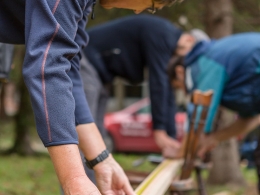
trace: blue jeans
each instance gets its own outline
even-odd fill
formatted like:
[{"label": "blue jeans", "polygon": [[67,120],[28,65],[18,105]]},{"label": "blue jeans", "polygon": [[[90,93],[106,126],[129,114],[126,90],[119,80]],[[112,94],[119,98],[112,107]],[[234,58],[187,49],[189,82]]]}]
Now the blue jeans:
[{"label": "blue jeans", "polygon": [[13,55],[14,46],[13,45],[0,43],[0,83],[2,79],[3,80],[6,80],[8,78],[10,70],[11,70],[12,61]]}]

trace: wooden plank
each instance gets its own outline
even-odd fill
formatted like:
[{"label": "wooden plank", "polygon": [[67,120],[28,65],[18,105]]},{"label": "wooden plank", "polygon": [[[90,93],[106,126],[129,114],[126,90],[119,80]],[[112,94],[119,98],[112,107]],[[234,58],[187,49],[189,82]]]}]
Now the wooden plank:
[{"label": "wooden plank", "polygon": [[173,179],[177,174],[180,168],[183,163],[183,160],[169,160],[167,159],[160,163],[154,171],[136,188],[135,193],[138,195],[164,195],[164,194],[168,189]]},{"label": "wooden plank", "polygon": [[220,192],[212,195],[235,195],[233,193],[226,191],[222,192]]}]

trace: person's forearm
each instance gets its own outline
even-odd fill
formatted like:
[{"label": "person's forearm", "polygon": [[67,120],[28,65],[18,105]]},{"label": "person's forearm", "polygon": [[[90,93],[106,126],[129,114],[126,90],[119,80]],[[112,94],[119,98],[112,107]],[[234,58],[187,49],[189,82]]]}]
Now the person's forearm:
[{"label": "person's forearm", "polygon": [[56,172],[59,180],[65,193],[65,195],[75,194],[90,195],[100,195],[99,191],[98,190],[91,182],[86,175],[83,167],[79,152],[78,146],[76,145],[71,144],[69,145],[64,145],[47,147],[52,160]]},{"label": "person's forearm", "polygon": [[[111,153],[107,158],[93,167],[93,171],[94,169],[98,188],[102,194],[116,194],[120,192],[124,194],[134,195],[133,189],[132,189],[128,180],[124,172],[117,162],[116,162],[113,157]],[[100,134],[98,129],[94,123],[89,123],[91,124],[78,125],[76,129],[78,133],[79,138],[80,148],[83,152],[83,153],[87,160],[91,160],[95,158],[105,150],[106,148],[105,144]],[[95,195],[97,194],[92,194]]]},{"label": "person's forearm", "polygon": [[79,125],[76,127],[77,133],[78,131],[79,141],[79,146],[83,153],[85,157],[89,160],[91,160],[95,158],[105,150],[106,148],[105,144],[99,131],[95,123],[88,123],[90,124],[85,124]]},{"label": "person's forearm", "polygon": [[229,126],[213,133],[212,136],[214,136],[216,140],[220,142],[221,141],[227,140],[235,136],[242,135],[240,134],[245,134],[255,129],[260,123],[260,115],[258,115],[253,117],[247,118],[240,118],[233,123]]},{"label": "person's forearm", "polygon": [[153,133],[155,141],[158,147],[162,149],[166,144],[163,138],[167,136],[167,134],[165,130],[161,129],[153,129]]}]

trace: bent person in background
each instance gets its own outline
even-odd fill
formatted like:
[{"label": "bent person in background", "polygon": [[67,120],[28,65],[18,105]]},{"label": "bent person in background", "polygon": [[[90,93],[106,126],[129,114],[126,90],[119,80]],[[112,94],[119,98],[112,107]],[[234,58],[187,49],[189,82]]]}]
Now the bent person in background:
[{"label": "bent person in background", "polygon": [[[213,90],[213,98],[209,110],[204,130],[207,135],[201,141],[198,155],[202,157],[205,153],[213,148],[220,142],[241,134],[245,134],[255,129],[259,124],[260,120],[259,116],[260,112],[260,90],[258,90],[260,83],[260,44],[260,33],[244,33],[232,35],[215,41],[200,42],[196,44],[192,42],[192,38],[188,33],[180,45],[178,54],[185,57],[182,59],[177,57],[171,65],[169,72],[172,79],[172,83],[175,87],[179,87],[185,90],[189,93],[196,89],[203,91]],[[235,122],[229,126],[211,133],[213,120],[220,105],[236,112],[239,116]],[[183,154],[177,154],[180,156]]]}]

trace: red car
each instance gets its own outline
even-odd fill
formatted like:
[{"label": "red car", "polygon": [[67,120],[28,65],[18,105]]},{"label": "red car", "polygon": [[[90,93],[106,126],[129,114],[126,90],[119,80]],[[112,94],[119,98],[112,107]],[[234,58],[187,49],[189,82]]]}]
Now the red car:
[{"label": "red car", "polygon": [[[105,141],[110,140],[108,147],[114,151],[129,152],[159,152],[160,150],[156,144],[154,140],[152,126],[152,122],[150,108],[150,102],[149,98],[145,98],[131,105],[120,111],[115,112],[106,114],[104,122],[109,135],[109,139]],[[181,139],[183,135],[184,131],[184,127],[186,119],[186,112],[178,112],[175,117],[176,122],[177,134],[177,139]]]}]

